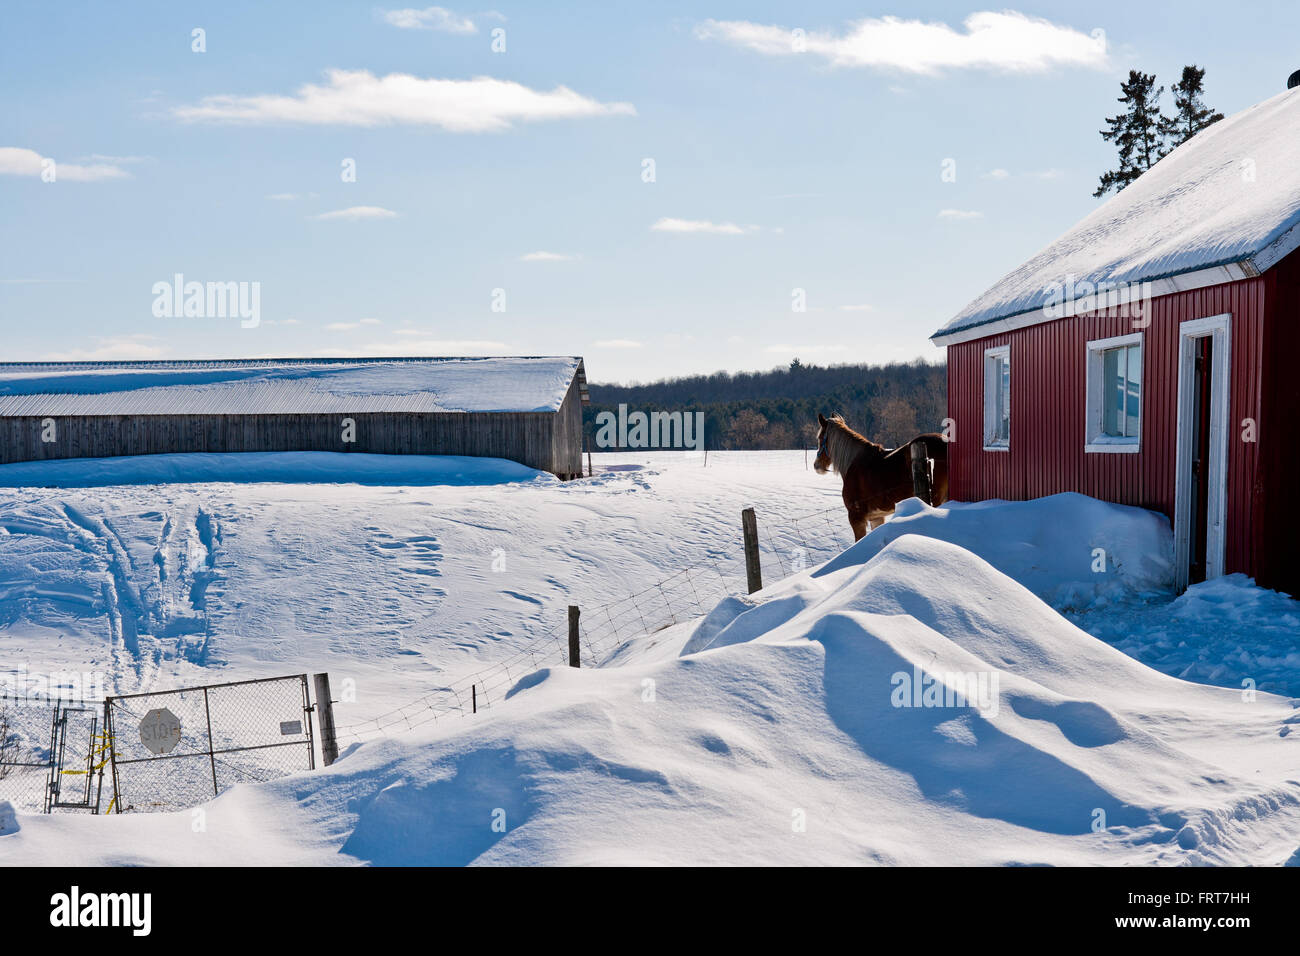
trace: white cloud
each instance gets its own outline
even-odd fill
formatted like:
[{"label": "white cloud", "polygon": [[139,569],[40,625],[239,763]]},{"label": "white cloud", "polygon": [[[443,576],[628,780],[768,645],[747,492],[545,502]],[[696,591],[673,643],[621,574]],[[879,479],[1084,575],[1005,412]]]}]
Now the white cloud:
[{"label": "white cloud", "polygon": [[166,348],[150,343],[158,341],[155,337],[146,335],[137,335],[126,337],[97,338],[98,345],[91,349],[78,349],[65,352],[48,353],[43,361],[65,362],[82,361],[122,361],[156,359],[166,355]]},{"label": "white cloud", "polygon": [[658,220],[650,227],[652,231],[679,233],[697,233],[731,235],[742,235],[749,231],[755,231],[758,227],[752,226],[742,227],[730,222],[717,223],[704,220],[690,220],[664,217]]},{"label": "white cloud", "polygon": [[766,347],[764,352],[774,354],[809,354],[829,352],[833,353],[847,351],[846,346],[839,344],[821,345],[795,345],[779,344]]},{"label": "white cloud", "polygon": [[580,257],[574,255],[550,252],[546,251],[535,251],[524,255],[520,257],[520,261],[527,262],[552,261],[572,261]]},{"label": "white cloud", "polygon": [[862,67],[916,74],[935,74],[947,69],[974,69],[1015,73],[1037,73],[1057,67],[1083,67],[1103,70],[1107,65],[1107,42],[1103,31],[1095,30],[1090,34],[1011,10],[973,12],[963,21],[964,33],[943,23],[908,20],[897,17],[867,18],[854,22],[844,34],[809,30],[798,45],[791,29],[742,21],[706,20],[695,28],[700,39],[716,39],[766,55],[785,56],[806,52],[823,58],[835,66]]},{"label": "white cloud", "polygon": [[109,164],[82,165],[55,161],[49,157],[45,157],[33,150],[17,147],[0,147],[0,174],[39,177],[52,162],[55,181],[87,182],[130,177],[128,172],[117,166]]},{"label": "white cloud", "polygon": [[428,339],[413,342],[405,341],[398,343],[373,343],[356,349],[338,348],[327,348],[316,350],[315,355],[322,357],[368,357],[401,355],[414,356],[418,355],[431,357],[469,355],[491,355],[508,354],[511,350],[509,345],[503,342],[486,340],[450,340]]},{"label": "white cloud", "polygon": [[634,340],[624,339],[610,339],[598,341],[594,343],[596,348],[617,349],[628,349],[643,348],[643,343]]},{"label": "white cloud", "polygon": [[250,96],[220,95],[204,97],[197,105],[174,108],[172,114],[183,121],[249,124],[296,124],[370,127],[400,124],[434,126],[453,132],[482,132],[509,129],[513,123],[615,115],[636,115],[631,103],[602,103],[560,85],[549,91],[535,90],[516,82],[483,76],[467,80],[427,79],[407,74],[391,74],[378,78],[366,70],[328,70],[326,84],[303,84],[294,95],[263,94]]},{"label": "white cloud", "polygon": [[366,317],[361,319],[359,324],[365,326],[378,326],[383,324],[382,320],[375,318]]},{"label": "white cloud", "polygon": [[382,207],[374,206],[354,206],[315,215],[309,218],[320,220],[363,220],[388,219],[397,217],[397,213]]},{"label": "white cloud", "polygon": [[114,165],[128,165],[154,162],[155,158],[151,156],[116,156],[100,154],[90,154],[86,156],[79,157],[77,161],[81,163],[100,163]]},{"label": "white cloud", "polygon": [[983,213],[979,211],[949,208],[938,211],[938,218],[953,220],[967,220],[981,218]]},{"label": "white cloud", "polygon": [[334,322],[323,326],[324,330],[334,332],[351,331],[360,328],[360,323]]},{"label": "white cloud", "polygon": [[383,12],[384,20],[394,26],[404,29],[424,29],[457,34],[473,34],[477,32],[477,28],[471,19],[459,15],[447,9],[435,6],[422,9],[408,8]]},{"label": "white cloud", "polygon": [[1064,176],[1064,171],[1055,168],[1014,174],[1003,168],[996,168],[982,174],[984,178],[999,180],[1004,180],[1015,177],[1043,180],[1052,180]]}]

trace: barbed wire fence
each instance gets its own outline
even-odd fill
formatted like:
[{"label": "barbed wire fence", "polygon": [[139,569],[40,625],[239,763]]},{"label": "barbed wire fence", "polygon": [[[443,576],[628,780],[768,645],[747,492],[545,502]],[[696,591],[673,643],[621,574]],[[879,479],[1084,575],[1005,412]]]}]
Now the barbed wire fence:
[{"label": "barbed wire fence", "polygon": [[[602,666],[616,659],[622,651],[672,626],[705,616],[725,597],[747,590],[743,566],[729,571],[717,558],[677,571],[643,589],[603,605],[582,607],[577,631],[582,666]],[[501,703],[521,678],[543,667],[570,665],[569,623],[561,620],[500,661],[496,661],[377,717],[335,726],[335,738],[340,744],[359,743],[434,724],[441,720],[464,718]],[[766,510],[758,525],[761,555],[768,570],[779,572],[765,583],[786,578],[830,559],[855,542],[843,506],[783,516]]]},{"label": "barbed wire fence", "polygon": [[[54,809],[99,809],[99,789],[92,793],[92,780],[113,757],[110,811],[176,809],[201,802],[234,781],[270,779],[314,764],[310,698],[305,674],[122,696],[91,701],[15,696],[0,690],[0,797],[24,812],[48,812]],[[582,666],[601,667],[615,662],[629,649],[647,647],[667,628],[704,617],[724,598],[748,591],[745,562],[711,554],[632,593],[600,605],[582,607],[575,629],[562,619],[504,657],[376,717],[334,727],[331,743],[358,743],[408,731],[443,720],[466,717],[501,704],[524,677],[543,668],[574,664],[573,641]],[[784,515],[765,508],[755,534],[766,586],[820,564],[854,543],[843,507]],[[143,753],[129,734],[114,735],[113,724],[136,725],[150,711],[166,706],[186,728],[208,727],[179,749],[162,755]],[[238,694],[282,685],[288,690],[272,699],[247,701]],[[226,707],[223,694],[235,702]]]}]

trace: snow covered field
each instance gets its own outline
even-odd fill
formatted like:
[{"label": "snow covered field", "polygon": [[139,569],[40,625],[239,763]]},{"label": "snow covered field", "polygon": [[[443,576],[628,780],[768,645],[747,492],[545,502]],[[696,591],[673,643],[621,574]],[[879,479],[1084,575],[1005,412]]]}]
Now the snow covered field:
[{"label": "snow covered field", "polygon": [[[337,707],[339,724],[356,726],[503,659],[563,624],[566,604],[596,609],[692,566],[711,568],[713,587],[676,626],[621,643],[600,668],[530,668],[485,712],[353,743],[334,767],[257,786],[239,785],[206,806],[206,831],[193,832],[191,814],[18,816],[18,831],[0,838],[0,859],[17,863],[1233,863],[1280,864],[1300,845],[1300,699],[1300,681],[1300,605],[1233,578],[1171,597],[1168,523],[1157,516],[1068,494],[1037,502],[928,509],[915,502],[851,550],[836,478],[806,471],[803,452],[709,454],[596,455],[596,477],[566,484],[504,463],[409,459],[404,479],[353,455],[347,484],[305,483],[341,465],[320,460],[201,462],[202,484],[147,484],[178,476],[169,462],[115,462],[117,486],[27,488],[0,474],[0,672],[103,671],[108,693],[315,671],[355,682],[357,700]],[[738,512],[750,505],[758,512],[767,588],[743,597]],[[106,474],[102,465],[85,464],[86,474],[39,479],[65,486]]]}]

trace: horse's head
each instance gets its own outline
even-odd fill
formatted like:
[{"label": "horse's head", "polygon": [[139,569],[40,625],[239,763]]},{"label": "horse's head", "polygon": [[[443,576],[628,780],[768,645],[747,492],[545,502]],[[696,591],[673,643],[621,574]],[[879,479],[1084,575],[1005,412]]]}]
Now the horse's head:
[{"label": "horse's head", "polygon": [[813,464],[814,470],[819,474],[826,474],[832,468],[832,462],[829,452],[829,421],[819,412],[818,417],[819,430],[817,436],[817,454]]}]

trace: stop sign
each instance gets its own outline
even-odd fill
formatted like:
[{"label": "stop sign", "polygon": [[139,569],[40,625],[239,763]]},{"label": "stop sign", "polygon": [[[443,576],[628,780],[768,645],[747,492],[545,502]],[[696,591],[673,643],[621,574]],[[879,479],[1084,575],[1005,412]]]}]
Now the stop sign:
[{"label": "stop sign", "polygon": [[179,744],[181,737],[181,722],[168,708],[150,710],[142,719],[139,727],[141,743],[153,754],[168,754]]}]

